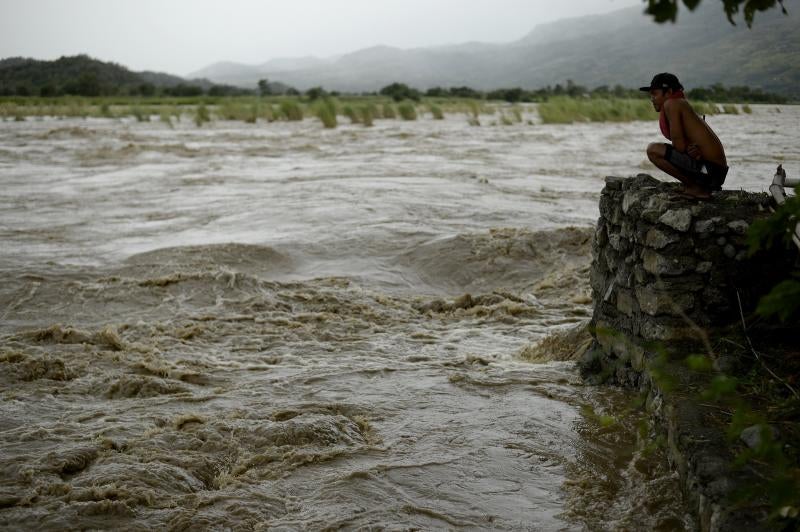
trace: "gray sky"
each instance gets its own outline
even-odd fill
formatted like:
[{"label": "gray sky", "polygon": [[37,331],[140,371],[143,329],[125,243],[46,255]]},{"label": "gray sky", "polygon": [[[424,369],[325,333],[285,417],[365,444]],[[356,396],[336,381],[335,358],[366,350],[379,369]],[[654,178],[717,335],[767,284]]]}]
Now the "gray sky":
[{"label": "gray sky", "polygon": [[21,56],[43,59],[85,53],[102,60],[118,62],[134,70],[157,70],[182,75],[221,60],[258,64],[273,58],[312,55],[326,57],[380,44],[405,48],[457,43],[469,41],[506,42],[522,37],[538,24],[563,18],[604,12],[644,4],[639,0],[261,0],[0,0],[0,57]]}]

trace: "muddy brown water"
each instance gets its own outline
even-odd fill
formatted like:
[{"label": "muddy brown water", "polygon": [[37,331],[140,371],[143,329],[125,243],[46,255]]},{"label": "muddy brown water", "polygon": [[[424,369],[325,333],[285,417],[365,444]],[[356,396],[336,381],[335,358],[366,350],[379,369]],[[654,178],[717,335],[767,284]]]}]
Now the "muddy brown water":
[{"label": "muddy brown water", "polygon": [[[532,361],[523,354],[532,344],[584,324],[591,311],[588,283],[589,246],[603,175],[650,171],[641,148],[656,138],[655,124],[516,125],[471,127],[462,115],[442,121],[377,121],[375,127],[344,126],[329,132],[315,122],[259,124],[216,122],[199,130],[187,120],[175,125],[108,120],[35,120],[0,123],[0,526],[11,529],[461,529],[542,530],[693,528],[662,450],[640,439],[643,420],[629,405],[637,398],[626,391],[584,387],[569,360]],[[713,117],[733,164],[729,186],[764,189],[778,157],[790,171],[800,158],[787,124],[797,122],[797,109],[756,106],[753,115]]]}]

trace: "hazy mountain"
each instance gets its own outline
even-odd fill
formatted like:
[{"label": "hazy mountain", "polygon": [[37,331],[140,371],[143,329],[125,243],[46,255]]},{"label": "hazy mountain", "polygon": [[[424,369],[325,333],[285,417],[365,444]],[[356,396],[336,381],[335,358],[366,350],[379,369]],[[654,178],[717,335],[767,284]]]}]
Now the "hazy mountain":
[{"label": "hazy mountain", "polygon": [[476,43],[404,50],[385,46],[376,46],[327,60],[310,58],[273,60],[260,66],[229,69],[219,76],[207,69],[197,72],[215,81],[253,87],[262,76],[303,89],[319,85],[331,90],[359,92],[376,90],[394,81],[400,81],[422,89],[437,86],[469,86],[479,89],[519,86],[526,88],[536,88],[572,80],[591,87],[602,85],[638,86],[648,81],[655,72],[672,71],[679,75],[687,87],[704,86],[720,82],[728,86],[745,85],[800,98],[800,34],[795,13],[785,16],[775,9],[758,14],[752,30],[741,23],[735,27],[729,24],[718,2],[704,2],[693,14],[683,9],[676,24],[659,25],[643,14],[641,7],[628,8],[608,14],[567,19],[538,26],[520,40],[500,45]]}]

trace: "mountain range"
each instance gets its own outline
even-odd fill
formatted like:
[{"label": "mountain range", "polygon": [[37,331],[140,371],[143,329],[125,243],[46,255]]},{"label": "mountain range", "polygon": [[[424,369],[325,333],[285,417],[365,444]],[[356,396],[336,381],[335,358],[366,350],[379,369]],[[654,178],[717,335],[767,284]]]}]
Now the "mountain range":
[{"label": "mountain range", "polygon": [[675,72],[688,88],[721,83],[727,86],[747,86],[800,99],[800,35],[796,12],[785,15],[775,9],[759,13],[751,30],[742,22],[735,26],[726,21],[721,2],[706,0],[693,13],[683,9],[676,23],[656,24],[637,7],[623,9],[607,14],[566,19],[538,26],[519,40],[503,44],[471,43],[425,48],[403,49],[386,46],[376,46],[335,57],[322,58],[310,57],[274,59],[259,65],[248,65],[231,62],[215,63],[188,76],[254,89],[259,79],[278,81],[302,90],[315,86],[346,92],[373,91],[397,81],[419,88],[466,86],[482,90],[506,87],[537,88],[571,80],[584,86],[618,85],[634,87],[646,84],[655,72]]}]

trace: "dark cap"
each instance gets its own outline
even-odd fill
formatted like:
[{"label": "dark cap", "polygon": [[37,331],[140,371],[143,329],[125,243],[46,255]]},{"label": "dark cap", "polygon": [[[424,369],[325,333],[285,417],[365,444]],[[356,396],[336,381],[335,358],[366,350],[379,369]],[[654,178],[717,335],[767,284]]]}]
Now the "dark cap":
[{"label": "dark cap", "polygon": [[670,73],[659,73],[654,76],[649,86],[640,87],[640,91],[648,92],[654,89],[660,89],[665,90],[669,89],[676,90],[682,90],[683,87],[676,76]]}]

